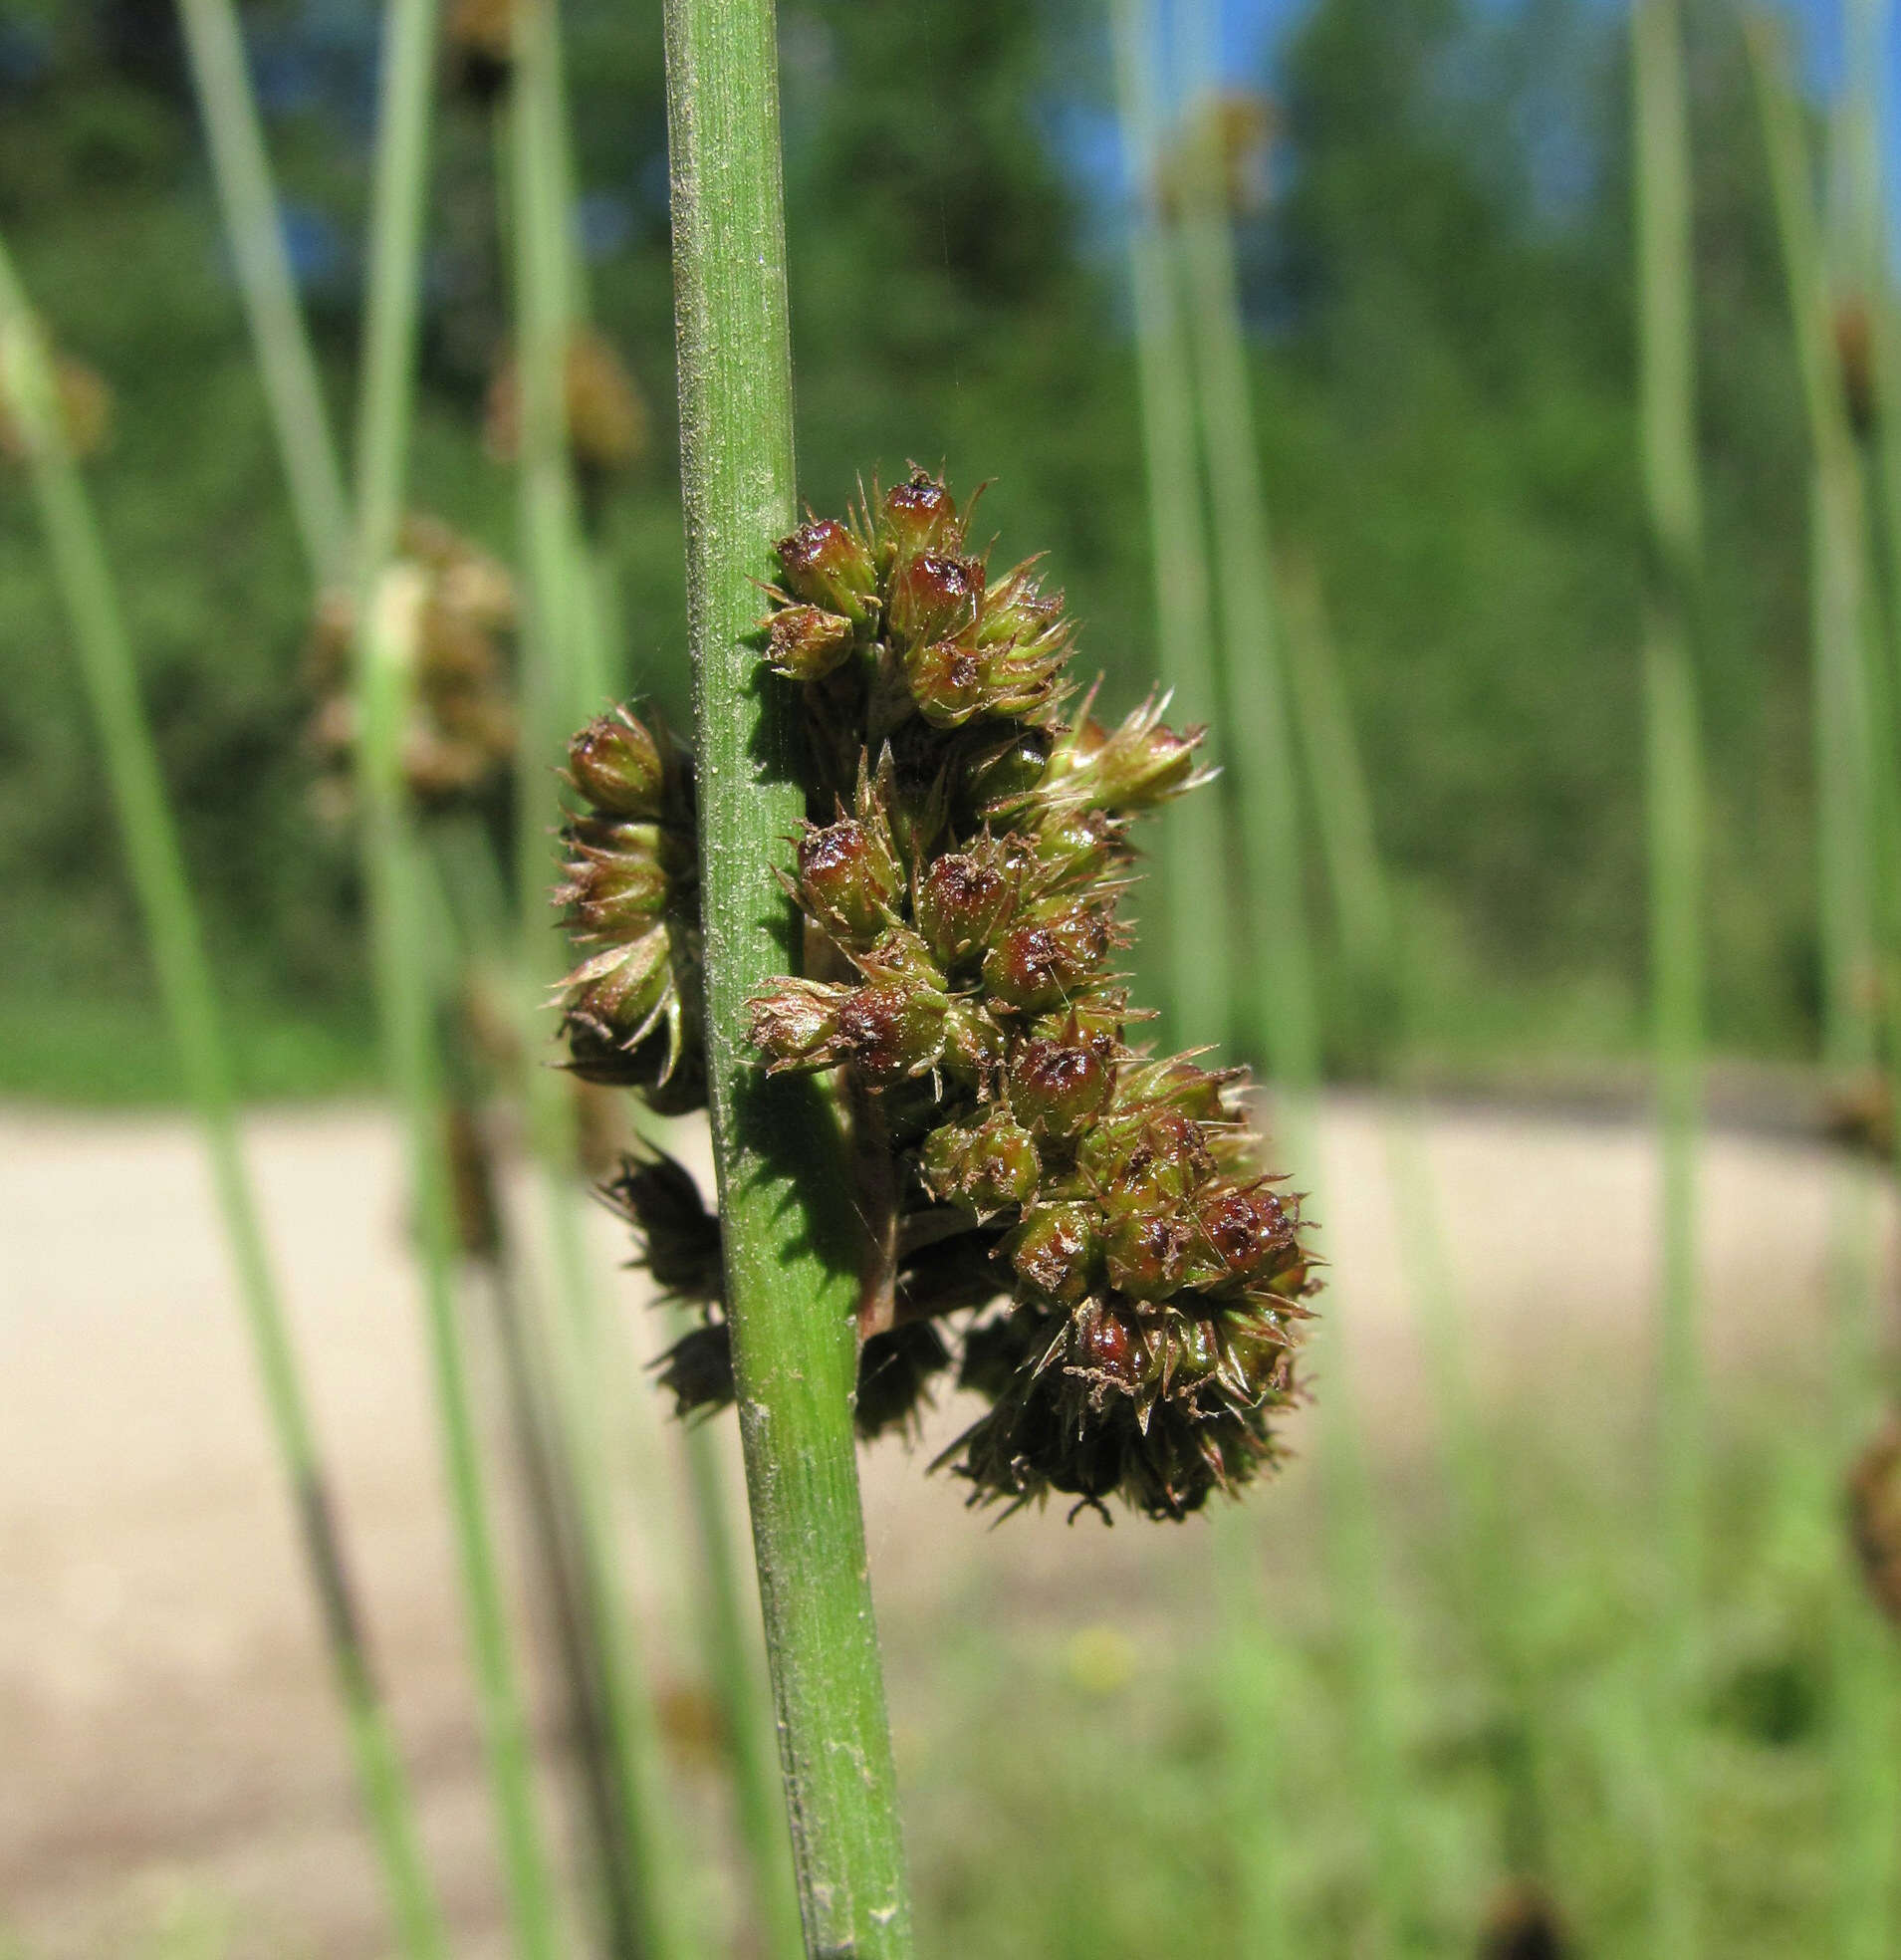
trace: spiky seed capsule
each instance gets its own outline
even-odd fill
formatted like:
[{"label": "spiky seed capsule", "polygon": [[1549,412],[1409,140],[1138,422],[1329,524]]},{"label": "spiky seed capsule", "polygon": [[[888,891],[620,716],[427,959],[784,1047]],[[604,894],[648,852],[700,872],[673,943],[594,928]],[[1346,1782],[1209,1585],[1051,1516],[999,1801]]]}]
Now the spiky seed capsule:
[{"label": "spiky seed capsule", "polygon": [[568,769],[577,789],[594,809],[614,817],[658,821],[663,813],[667,771],[656,736],[621,708],[592,722],[571,741]]},{"label": "spiky seed capsule", "polygon": [[1012,1060],[1009,1082],[1010,1104],[1018,1118],[1032,1129],[1061,1138],[1072,1137],[1096,1117],[1109,1096],[1113,1081],[1112,1067],[1098,1045],[1035,1038],[1021,1044]]},{"label": "spiky seed capsule", "polygon": [[926,551],[906,560],[892,583],[888,621],[892,631],[906,646],[919,647],[933,642],[958,640],[975,626],[984,584],[982,568],[979,562]]},{"label": "spiky seed capsule", "polygon": [[1063,1006],[1076,994],[1107,951],[1109,939],[1106,921],[1095,908],[1078,901],[1047,907],[1000,939],[985,959],[983,973],[987,988],[1010,1007],[1029,1012],[1043,1012]]},{"label": "spiky seed capsule", "polygon": [[1015,901],[1017,878],[1005,849],[986,840],[970,851],[947,853],[933,860],[915,892],[914,909],[918,930],[938,962],[949,969],[989,948]]},{"label": "spiky seed capsule", "polygon": [[881,538],[888,561],[900,562],[916,552],[954,548],[962,542],[963,532],[953,498],[943,484],[915,467],[906,482],[891,489],[881,505]]},{"label": "spiky seed capsule", "polygon": [[837,669],[848,657],[856,640],[852,620],[818,605],[804,605],[784,609],[773,615],[768,630],[768,659],[774,670],[786,678],[801,682],[821,680]]},{"label": "spiky seed capsule", "polygon": [[1076,1306],[1088,1295],[1096,1277],[1099,1255],[1096,1233],[1096,1213],[1084,1202],[1066,1202],[1037,1208],[1025,1221],[1015,1239],[1011,1253],[1012,1264],[1022,1280],[1055,1303],[1066,1308]]},{"label": "spiky seed capsule", "polygon": [[808,826],[798,846],[798,890],[803,909],[836,935],[848,940],[869,942],[892,923],[903,878],[890,844],[880,827],[846,818],[825,828]]},{"label": "spiky seed capsule", "polygon": [[786,587],[793,597],[841,616],[855,625],[866,622],[877,586],[876,572],[868,552],[848,526],[834,519],[807,522],[775,548]]}]

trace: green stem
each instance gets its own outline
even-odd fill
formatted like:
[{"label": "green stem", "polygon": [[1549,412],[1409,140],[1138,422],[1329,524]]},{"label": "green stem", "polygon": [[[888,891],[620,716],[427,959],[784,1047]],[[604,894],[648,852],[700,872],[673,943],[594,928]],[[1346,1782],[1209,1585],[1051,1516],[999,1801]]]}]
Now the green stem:
[{"label": "green stem", "polygon": [[[1256,434],[1232,235],[1211,122],[1188,130],[1188,213],[1181,231],[1202,443],[1208,473],[1232,767],[1237,783],[1242,872],[1264,957],[1265,1045],[1279,1094],[1281,1155],[1310,1187],[1318,1185],[1316,1096],[1321,1066],[1318,1013],[1295,793],[1294,744],[1286,693],[1270,529]],[[1412,1860],[1398,1732],[1399,1670],[1379,1581],[1380,1545],[1369,1474],[1346,1362],[1340,1299],[1334,1294],[1320,1318],[1313,1364],[1321,1387],[1320,1453],[1326,1484],[1327,1561],[1353,1675],[1349,1699],[1356,1762],[1371,1840],[1371,1900],[1380,1948],[1397,1951],[1411,1939]],[[1183,75],[1191,117],[1211,74],[1212,15],[1208,0],[1183,5]]]},{"label": "green stem", "polygon": [[[1134,306],[1160,675],[1187,721],[1215,722],[1218,708],[1209,583],[1194,444],[1193,404],[1179,301],[1170,265],[1171,248],[1158,202],[1160,135],[1152,79],[1156,38],[1154,0],[1111,0],[1122,135],[1136,202],[1130,228],[1130,271]],[[1237,1037],[1233,992],[1237,959],[1228,942],[1229,907],[1221,893],[1223,807],[1219,796],[1185,797],[1164,816],[1159,845],[1171,1031],[1178,1042]]]},{"label": "green stem", "polygon": [[[1823,1063],[1832,1073],[1863,1073],[1874,1063],[1875,866],[1880,855],[1869,706],[1870,557],[1865,499],[1828,313],[1829,292],[1816,220],[1812,168],[1785,51],[1768,16],[1754,15],[1748,33],[1777,207],[1812,452],[1810,539],[1820,934],[1823,958]],[[1868,1960],[1892,1950],[1890,1904],[1894,1803],[1888,1741],[1894,1714],[1890,1669],[1878,1648],[1882,1636],[1842,1544],[1830,1598],[1830,1750],[1836,1835],[1834,1951],[1845,1960]],[[1837,1476],[1862,1438],[1875,1378],[1875,1287],[1868,1204],[1850,1167],[1832,1170],[1827,1282],[1830,1353],[1825,1495],[1831,1518],[1838,1513]]]},{"label": "green stem", "polygon": [[320,587],[342,574],[349,541],[349,498],[283,239],[257,106],[246,66],[241,30],[232,0],[177,0],[197,98],[204,119],[216,184],[301,536],[314,583]]},{"label": "green stem", "polygon": [[518,843],[526,1002],[529,1117],[553,1253],[553,1290],[563,1309],[568,1357],[560,1382],[582,1577],[599,1670],[597,1686],[618,1809],[618,1842],[607,1848],[638,1953],[661,1960],[685,1948],[684,1865],[662,1843],[657,1754],[632,1618],[619,1584],[610,1515],[608,1453],[602,1438],[600,1344],[575,1174],[575,1113],[568,1080],[540,1064],[553,1032],[544,1003],[558,945],[538,900],[553,881],[552,840],[561,815],[552,766],[576,723],[604,705],[604,676],[587,671],[583,590],[587,577],[566,427],[565,367],[573,326],[572,256],[567,239],[557,14],[552,0],[522,0],[516,11],[511,126],[518,381],[521,404],[520,534],[527,600],[522,680],[525,732]]},{"label": "green stem", "polygon": [[421,1246],[429,1348],[485,1739],[517,1947],[528,1960],[548,1960],[560,1947],[555,1900],[535,1809],[532,1756],[507,1625],[458,1319],[452,1203],[443,1146],[443,1086],[425,922],[435,891],[419,847],[401,779],[400,744],[419,624],[419,595],[414,574],[393,564],[413,403],[414,352],[419,312],[435,13],[434,0],[391,0],[386,19],[357,454],[356,656],[365,866],[379,1012],[390,1075],[407,1130],[412,1190]]},{"label": "green stem", "polygon": [[1662,1272],[1657,1408],[1660,1491],[1658,1676],[1662,1704],[1653,1731],[1660,1800],[1653,1833],[1654,1944],[1665,1960],[1686,1960],[1701,1949],[1695,1865],[1697,1808],[1694,1752],[1704,1529],[1704,1399],[1696,1266],[1697,1160],[1702,1091],[1702,771],[1692,647],[1701,528],[1696,452],[1691,178],[1681,32],[1676,0],[1638,0],[1632,19],[1641,441],[1652,572],[1643,624],[1649,873],[1656,1088],[1661,1155]]},{"label": "green stem", "polygon": [[714,1429],[699,1421],[687,1427],[684,1444],[699,1557],[696,1570],[700,1593],[698,1628],[732,1766],[737,1822],[750,1868],[765,1951],[774,1960],[795,1960],[804,1952],[783,1810],[776,1790],[772,1753],[768,1745],[764,1688],[746,1632],[746,1615],[737,1575],[726,1485]]},{"label": "green stem", "polygon": [[[1480,1416],[1471,1373],[1467,1335],[1420,1111],[1406,1099],[1383,1107],[1380,1129],[1401,1254],[1432,1378],[1434,1405],[1442,1430],[1460,1576],[1473,1612],[1482,1659],[1501,1696],[1504,1718],[1499,1751],[1503,1807],[1502,1845],[1507,1871],[1516,1877],[1549,1881],[1543,1781],[1544,1732],[1525,1654],[1521,1611],[1506,1554],[1506,1522],[1499,1509],[1505,1483]],[[1349,964],[1393,1015],[1403,1043],[1412,1007],[1357,740],[1327,630],[1321,592],[1309,565],[1283,571],[1284,615],[1296,720],[1336,917]]]},{"label": "green stem", "polygon": [[395,1738],[375,1684],[288,1324],[274,1277],[241,1148],[228,1060],[198,920],[137,685],[132,653],[89,502],[59,426],[50,367],[4,248],[0,245],[0,389],[28,443],[35,492],[102,745],[168,1018],[201,1125],[274,1438],[291,1491],[348,1727],[356,1771],[388,1890],[402,1952],[413,1960],[436,1960],[447,1953],[447,1938],[422,1861],[413,1808]]},{"label": "green stem", "polygon": [[668,0],[665,11],[680,416],[690,633],[696,679],[710,1092],[743,1444],[803,1921],[809,1953],[882,1960],[914,1950],[888,1726],[868,1577],[850,1408],[855,1373],[853,1221],[841,1214],[840,1146],[829,1108],[809,1082],[761,1076],[743,1045],[747,999],[797,962],[793,909],[772,876],[786,838],[804,815],[799,714],[790,690],[771,680],[751,647],[775,540],[795,522],[791,367],[772,0]]}]

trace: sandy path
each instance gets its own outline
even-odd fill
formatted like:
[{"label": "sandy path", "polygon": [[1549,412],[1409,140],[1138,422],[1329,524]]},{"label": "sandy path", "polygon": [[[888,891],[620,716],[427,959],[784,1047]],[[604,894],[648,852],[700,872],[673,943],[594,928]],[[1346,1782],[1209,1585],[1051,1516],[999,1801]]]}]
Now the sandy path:
[{"label": "sandy path", "polygon": [[[164,1917],[201,1912],[237,1931],[239,1951],[350,1956],[379,1952],[383,1923],[194,1140],[178,1121],[0,1113],[0,1921],[36,1958],[118,1951]],[[429,1846],[469,1953],[500,1950],[490,1847],[415,1308],[402,1260],[394,1137],[379,1115],[344,1109],[257,1117],[251,1150],[403,1740],[421,1790]],[[1566,1393],[1627,1400],[1649,1285],[1651,1157],[1639,1128],[1468,1111],[1436,1115],[1428,1140],[1489,1381],[1564,1381]],[[867,1463],[867,1509],[903,1751],[922,1720],[935,1628],[976,1601],[1073,1621],[1092,1598],[1163,1608],[1203,1551],[1199,1532],[1066,1531],[1054,1516],[989,1534],[964,1515],[957,1491],[888,1447]],[[1709,1153],[1705,1264],[1719,1361],[1743,1367],[1765,1342],[1800,1341],[1813,1323],[1825,1205],[1822,1159],[1800,1143],[1721,1135]],[[1390,1463],[1429,1443],[1374,1111],[1345,1100],[1327,1109],[1328,1248],[1370,1429]],[[686,1674],[675,1539],[648,1501],[627,1553],[641,1580],[643,1632],[662,1676]],[[667,1442],[642,1396],[627,1440],[638,1479],[665,1478]],[[653,1344],[624,1281],[614,1296],[643,1351]],[[602,1217],[603,1265],[616,1244]]]}]

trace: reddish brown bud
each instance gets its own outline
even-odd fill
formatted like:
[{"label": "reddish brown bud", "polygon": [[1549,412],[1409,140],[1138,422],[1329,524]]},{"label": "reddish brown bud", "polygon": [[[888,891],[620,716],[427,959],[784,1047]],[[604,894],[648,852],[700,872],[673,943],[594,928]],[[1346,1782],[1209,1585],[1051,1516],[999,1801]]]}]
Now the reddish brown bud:
[{"label": "reddish brown bud", "polygon": [[920,1169],[933,1192],[942,1199],[965,1197],[982,1218],[1011,1205],[1026,1203],[1036,1192],[1041,1166],[1032,1135],[1005,1110],[997,1110],[974,1128],[956,1124],[945,1125],[927,1135],[920,1157]]},{"label": "reddish brown bud", "polygon": [[786,587],[796,598],[843,616],[856,624],[867,620],[876,589],[876,571],[869,553],[848,525],[836,520],[809,520],[775,547]]},{"label": "reddish brown bud", "polygon": [[1182,1287],[1194,1236],[1189,1224],[1167,1210],[1141,1208],[1107,1219],[1103,1239],[1109,1282],[1134,1298],[1157,1300],[1166,1299]]},{"label": "reddish brown bud", "polygon": [[799,896],[806,911],[844,940],[867,941],[893,923],[892,907],[901,888],[901,873],[882,824],[843,819],[828,828],[809,827],[800,841],[798,859]]},{"label": "reddish brown bud", "polygon": [[943,639],[915,647],[904,659],[905,677],[920,715],[935,728],[958,728],[986,712],[992,697],[982,656],[967,644]]},{"label": "reddish brown bud", "polygon": [[624,944],[611,945],[577,967],[564,984],[570,1015],[600,1030],[609,1041],[628,1047],[652,1030],[673,995],[670,936],[664,929],[654,928]]},{"label": "reddish brown bud", "polygon": [[1108,925],[1098,910],[1079,901],[1045,910],[1045,915],[1010,931],[987,955],[983,970],[986,986],[1005,1002],[1026,1012],[1043,1012],[1063,1006],[1097,972],[1109,946]]},{"label": "reddish brown bud", "polygon": [[907,481],[887,493],[881,506],[880,534],[900,557],[931,549],[955,549],[962,541],[962,528],[953,498],[943,483],[914,467]]},{"label": "reddish brown bud", "polygon": [[838,1060],[838,1008],[848,990],[835,985],[787,976],[774,982],[767,992],[748,1001],[750,1043],[768,1058],[770,1071],[827,1068]]},{"label": "reddish brown bud", "polygon": [[914,981],[877,981],[852,990],[837,1009],[837,1042],[849,1053],[869,1083],[886,1084],[926,1073],[938,1065],[942,1057],[947,999],[940,991]]},{"label": "reddish brown bud", "polygon": [[1112,1090],[1113,1068],[1095,1045],[1074,1045],[1034,1037],[1021,1045],[1012,1064],[1009,1100],[1018,1118],[1034,1130],[1060,1137],[1074,1135],[1098,1114]]},{"label": "reddish brown bud", "polygon": [[1081,1203],[1064,1203],[1040,1207],[1028,1217],[1010,1242],[1012,1263],[1020,1278],[1061,1306],[1074,1306],[1087,1296],[1095,1274],[1097,1255],[1092,1208]]},{"label": "reddish brown bud", "polygon": [[924,551],[904,562],[893,579],[889,608],[889,625],[896,636],[909,646],[959,639],[975,625],[983,588],[982,566],[978,561]]},{"label": "reddish brown bud", "polygon": [[583,933],[598,937],[624,938],[642,932],[665,910],[671,882],[657,853],[655,826],[630,822],[607,825],[597,822],[575,826],[570,836],[575,850],[567,864],[568,882],[557,891],[557,900],[571,906],[574,924]]},{"label": "reddish brown bud", "polygon": [[918,930],[938,961],[947,968],[988,947],[1010,912],[1017,882],[1002,847],[987,840],[965,853],[947,853],[934,859],[917,889],[914,910]]},{"label": "reddish brown bud", "polygon": [[796,605],[775,612],[769,622],[768,662],[775,671],[798,682],[816,681],[834,671],[849,656],[855,636],[852,621],[836,612],[818,606]]},{"label": "reddish brown bud", "polygon": [[1245,1281],[1273,1268],[1296,1244],[1294,1223],[1275,1194],[1263,1184],[1252,1188],[1220,1191],[1203,1199],[1196,1214],[1206,1253],[1212,1257],[1206,1277],[1198,1270],[1196,1278],[1206,1285]]},{"label": "reddish brown bud", "polygon": [[1071,1370],[1133,1393],[1139,1381],[1143,1347],[1139,1331],[1126,1313],[1110,1302],[1091,1302],[1077,1314],[1071,1336]]}]

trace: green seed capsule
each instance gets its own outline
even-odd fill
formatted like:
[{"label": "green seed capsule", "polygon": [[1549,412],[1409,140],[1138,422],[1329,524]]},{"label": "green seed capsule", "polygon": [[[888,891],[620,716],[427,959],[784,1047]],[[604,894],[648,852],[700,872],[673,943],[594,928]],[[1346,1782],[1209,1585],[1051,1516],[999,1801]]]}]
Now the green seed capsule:
[{"label": "green seed capsule", "polygon": [[1021,1044],[1010,1071],[1010,1100],[1015,1116],[1033,1131],[1063,1137],[1073,1135],[1098,1115],[1112,1089],[1113,1067],[1097,1047],[1034,1038]]},{"label": "green seed capsule", "polygon": [[822,607],[803,605],[783,609],[772,616],[769,627],[768,660],[775,671],[792,680],[804,682],[822,679],[841,665],[851,651],[855,637],[852,620]]},{"label": "green seed capsule", "polygon": [[925,550],[953,549],[963,541],[955,502],[945,486],[921,470],[913,470],[906,482],[887,492],[880,510],[880,543],[899,560]]},{"label": "green seed capsule", "polygon": [[889,628],[905,644],[916,647],[932,642],[957,640],[975,626],[983,590],[982,568],[979,562],[926,550],[904,561],[893,579],[888,610]]},{"label": "green seed capsule", "polygon": [[934,859],[918,888],[914,907],[917,929],[939,962],[948,969],[989,946],[1011,910],[1017,882],[1001,846],[987,843],[967,853],[947,853]]},{"label": "green seed capsule", "polygon": [[876,570],[865,547],[847,525],[834,519],[808,522],[775,547],[786,587],[795,598],[837,614],[858,625],[868,619],[877,585]]},{"label": "green seed capsule", "polygon": [[1062,1203],[1039,1208],[1028,1217],[1012,1242],[1011,1260],[1021,1279],[1061,1306],[1074,1306],[1088,1295],[1098,1262],[1093,1209],[1082,1203]]},{"label": "green seed capsule", "polygon": [[650,731],[622,708],[590,723],[569,744],[569,770],[577,788],[595,809],[614,817],[656,821],[662,813],[666,772],[661,746]]},{"label": "green seed capsule", "polygon": [[899,869],[887,840],[875,829],[854,819],[844,819],[829,827],[807,829],[798,847],[798,872],[801,903],[810,914],[848,939],[869,941],[889,925],[901,881]]}]

